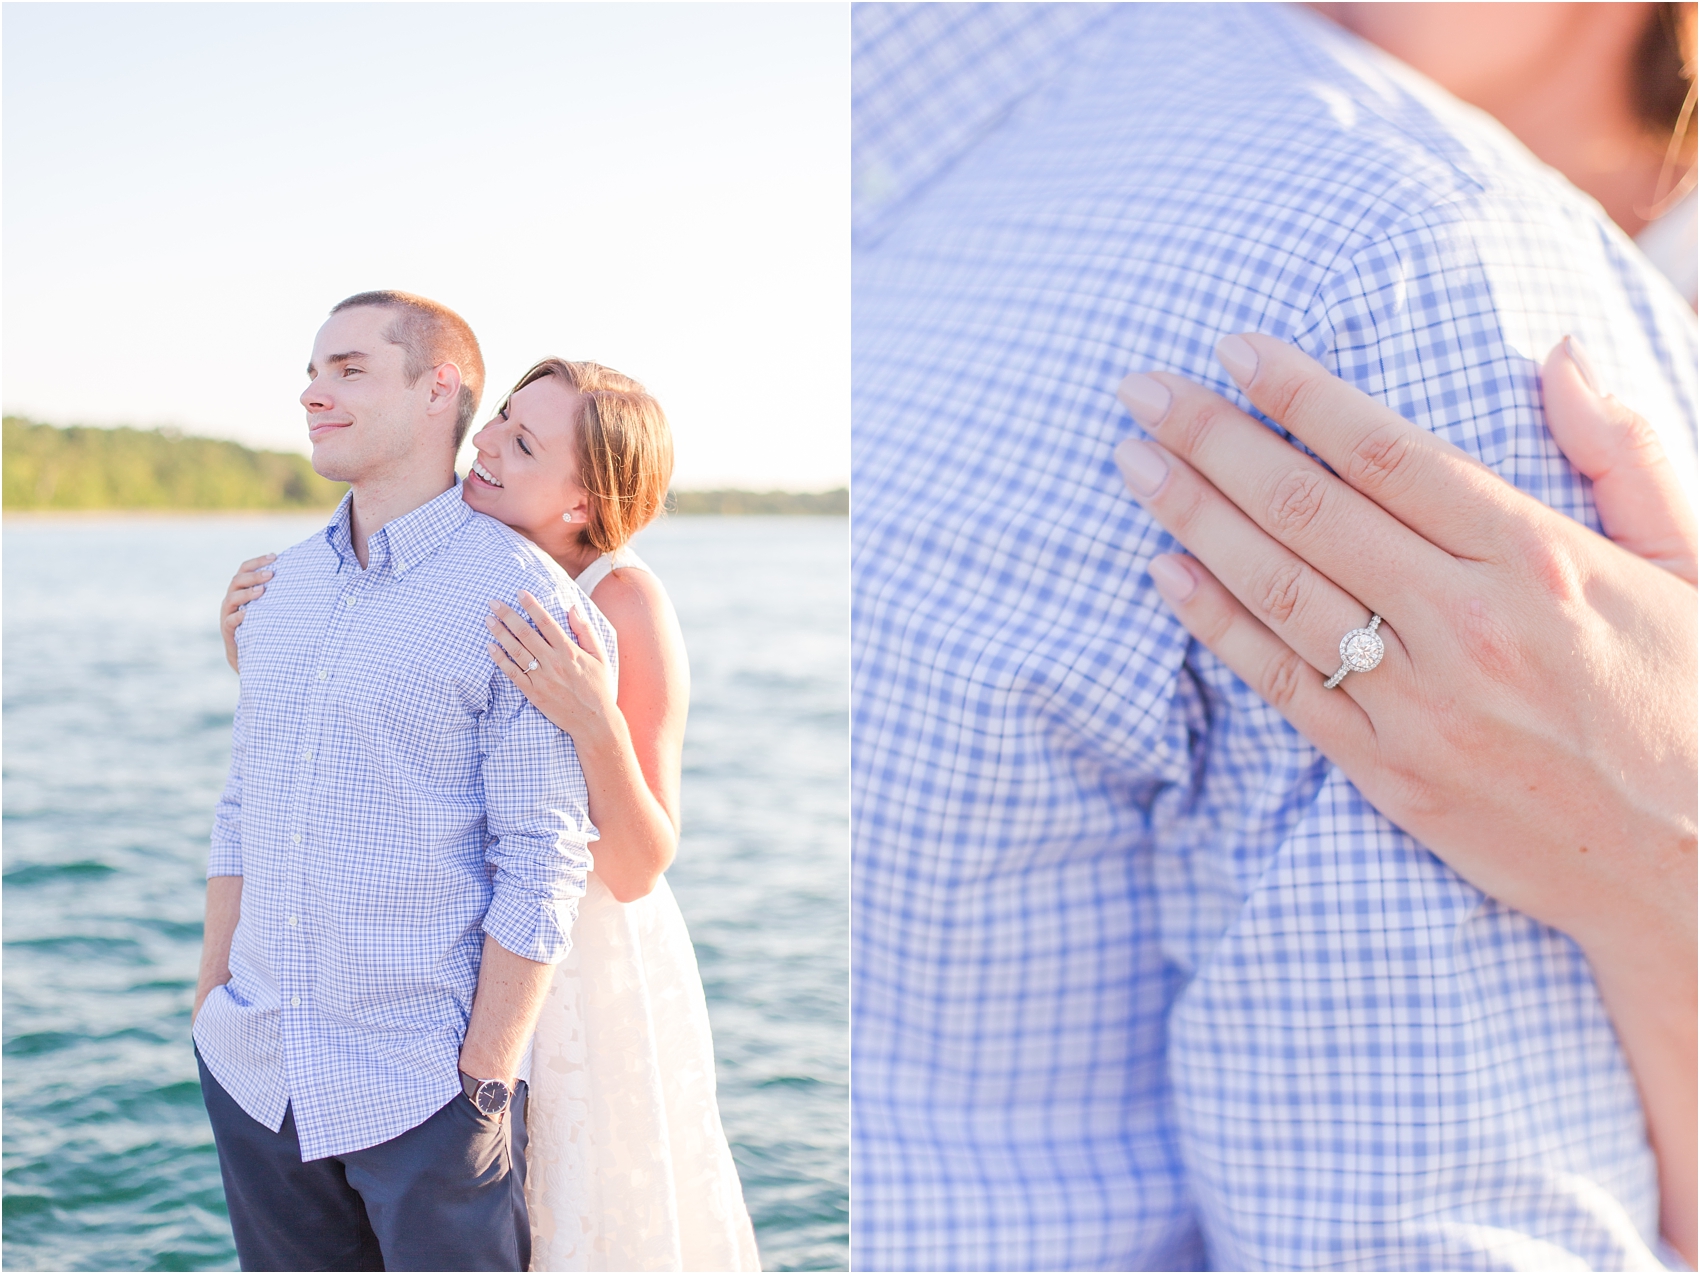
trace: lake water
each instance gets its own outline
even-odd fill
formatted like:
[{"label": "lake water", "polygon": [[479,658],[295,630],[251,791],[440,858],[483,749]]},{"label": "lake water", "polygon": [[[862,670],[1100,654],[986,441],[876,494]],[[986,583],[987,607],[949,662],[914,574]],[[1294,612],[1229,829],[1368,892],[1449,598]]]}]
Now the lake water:
[{"label": "lake water", "polygon": [[[301,540],[323,517],[113,517],[84,520],[7,520],[4,530],[4,1265],[20,1269],[234,1269],[234,1252],[189,1040],[211,812],[225,777],[236,680],[223,661],[215,609],[241,559]],[[715,1033],[722,1111],[767,1269],[847,1269],[847,519],[676,518],[648,530],[636,544],[673,594],[690,652],[693,682],[683,781],[684,834],[670,879],[696,943]]]}]

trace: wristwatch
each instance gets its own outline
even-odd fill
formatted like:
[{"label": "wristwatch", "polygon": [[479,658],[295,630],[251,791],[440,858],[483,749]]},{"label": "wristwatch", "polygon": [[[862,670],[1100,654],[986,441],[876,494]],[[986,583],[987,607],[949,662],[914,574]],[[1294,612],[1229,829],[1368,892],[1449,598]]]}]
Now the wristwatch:
[{"label": "wristwatch", "polygon": [[508,1109],[512,1094],[508,1083],[498,1079],[478,1079],[460,1071],[464,1093],[481,1113],[497,1119]]}]

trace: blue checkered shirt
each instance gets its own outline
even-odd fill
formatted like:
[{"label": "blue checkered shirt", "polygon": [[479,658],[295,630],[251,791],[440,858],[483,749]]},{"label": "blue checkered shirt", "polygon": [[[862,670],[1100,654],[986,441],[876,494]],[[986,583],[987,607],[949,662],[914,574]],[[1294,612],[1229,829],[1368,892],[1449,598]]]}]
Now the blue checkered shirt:
[{"label": "blue checkered shirt", "polygon": [[1158,368],[1187,375],[1250,409],[1211,355],[1221,335],[1253,329],[1284,339],[1554,508],[1597,528],[1588,489],[1543,431],[1537,365],[1565,332],[1584,341],[1610,388],[1667,429],[1680,457],[1694,454],[1696,339],[1692,314],[1598,210],[1490,121],[1314,15],[1284,6],[859,6],[854,15],[853,594],[854,1266],[859,1269],[1625,1269],[1658,1267],[1656,1176],[1635,1088],[1582,956],[1569,940],[1484,896],[1368,805],[1347,780],[1185,631],[1150,586],[1146,562],[1177,545],[1124,492],[1110,449],[1137,429],[1114,398],[1127,371]]},{"label": "blue checkered shirt", "polygon": [[208,876],[242,876],[241,915],[230,950],[231,981],[208,996],[193,1033],[208,1069],[250,1116],[275,1131],[291,1105],[304,1161],[348,1152],[383,1142],[421,1123],[461,1091],[457,1063],[479,975],[485,933],[517,955],[548,964],[564,959],[589,864],[587,791],[572,742],[527,702],[486,651],[488,602],[528,590],[564,625],[566,609],[578,603],[612,652],[614,633],[553,561],[511,529],[467,507],[457,486],[371,535],[367,569],[354,557],[346,498],[324,532],[280,553],[264,596],[250,604],[237,632],[241,681],[229,778],[216,812]]}]

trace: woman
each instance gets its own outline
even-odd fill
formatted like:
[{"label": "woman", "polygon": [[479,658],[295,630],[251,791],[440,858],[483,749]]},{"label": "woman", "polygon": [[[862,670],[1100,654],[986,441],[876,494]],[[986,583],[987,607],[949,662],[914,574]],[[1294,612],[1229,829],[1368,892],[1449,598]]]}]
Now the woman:
[{"label": "woman", "polygon": [[[1215,395],[1173,374],[1130,375],[1119,396],[1154,441],[1124,440],[1115,452],[1130,491],[1194,556],[1158,555],[1148,567],[1153,583],[1186,628],[1343,770],[1369,802],[1485,893],[1571,936],[1585,953],[1639,1087],[1660,1175],[1662,1235],[1693,1267],[1696,1251],[1696,548],[1694,513],[1654,431],[1621,405],[1602,396],[1576,344],[1562,341],[1542,372],[1549,427],[1568,457],[1589,478],[1609,541],[1518,492],[1469,456],[1334,378],[1298,350],[1260,334],[1225,337],[1217,357],[1254,404],[1319,456],[1327,470]],[[1337,681],[1351,636],[1375,610],[1383,655]]]},{"label": "woman", "polygon": [[1694,3],[1521,4],[1319,3],[1311,7],[1408,64],[1456,97],[1494,115],[1537,156],[1595,199],[1684,295],[1692,308],[1696,304],[1695,85],[1696,16]]},{"label": "woman", "polygon": [[[611,622],[618,639],[618,674],[582,614],[568,615],[577,643],[526,593],[519,598],[529,618],[493,600],[489,650],[499,666],[549,719],[572,737],[588,784],[591,817],[601,833],[569,956],[558,968],[538,1024],[530,1066],[528,1177],[534,1268],[596,1270],[759,1269],[752,1230],[715,1102],[713,1052],[701,982],[685,924],[663,876],[677,845],[682,744],[688,697],[688,667],[675,613],[663,587],[629,547],[629,539],[660,512],[672,471],[671,439],[661,407],[637,382],[594,363],[546,359],[527,371],[493,418],[473,438],[477,456],[461,490],[467,504],[510,525],[554,557]],[[264,592],[269,556],[244,563],[223,602],[221,621],[228,661],[237,666],[233,636],[246,603]]]}]

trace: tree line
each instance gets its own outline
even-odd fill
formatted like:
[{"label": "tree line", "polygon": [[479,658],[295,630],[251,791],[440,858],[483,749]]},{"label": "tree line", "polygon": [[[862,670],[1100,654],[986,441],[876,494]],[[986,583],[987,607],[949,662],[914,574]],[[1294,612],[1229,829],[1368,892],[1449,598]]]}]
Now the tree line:
[{"label": "tree line", "polygon": [[[252,449],[236,442],[190,436],[173,429],[61,427],[7,415],[3,421],[3,506],[8,512],[66,510],[303,510],[334,507],[347,487],[316,475],[305,455]],[[670,492],[668,510],[683,515],[843,515],[848,513],[848,490],[842,488],[822,493],[758,492],[731,489]]]},{"label": "tree line", "polygon": [[254,450],[235,442],[188,436],[171,429],[58,427],[8,415],[3,421],[3,504],[6,511],[123,509],[280,510],[334,507],[347,486],[320,478],[303,455]]}]

